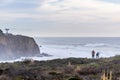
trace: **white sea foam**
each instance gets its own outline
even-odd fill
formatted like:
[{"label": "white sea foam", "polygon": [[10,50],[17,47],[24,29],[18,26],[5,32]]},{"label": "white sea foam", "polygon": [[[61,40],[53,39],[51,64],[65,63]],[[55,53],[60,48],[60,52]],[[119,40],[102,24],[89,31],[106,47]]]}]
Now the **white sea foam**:
[{"label": "white sea foam", "polygon": [[[91,51],[94,50],[96,51],[94,52],[100,52],[100,57],[109,57],[117,55],[120,55],[120,44],[119,46],[120,42],[119,43],[120,39],[120,38],[94,38],[90,39],[92,38],[78,38],[72,39],[74,38],[60,39],[62,38],[58,39],[52,39],[46,38],[48,39],[38,39],[36,40],[38,45],[41,46],[40,49],[41,53],[46,53],[50,55],[53,55],[51,56],[46,56],[40,57],[38,56],[34,57],[30,57],[28,58],[32,58],[32,59],[41,61],[42,60],[50,60],[60,58],[62,59],[63,58],[75,57],[78,58],[91,58]],[[21,58],[15,60],[3,61],[0,62],[9,62],[18,61],[22,61],[23,58],[25,58],[25,57],[21,57]]]},{"label": "white sea foam", "polygon": [[91,51],[94,50],[97,52],[100,52],[100,57],[108,57],[113,56],[119,54],[119,49],[118,48],[108,47],[93,47],[95,48],[91,47],[77,46],[78,47],[72,46],[65,46],[61,45],[63,46],[59,45],[60,46],[52,45],[43,45],[42,49],[41,47],[41,52],[44,52],[57,57],[61,58],[76,57],[85,57],[90,58],[91,56]]},{"label": "white sea foam", "polygon": [[89,44],[84,45],[87,47],[99,47],[110,46],[109,44],[100,43],[96,43],[92,44],[89,43]]}]

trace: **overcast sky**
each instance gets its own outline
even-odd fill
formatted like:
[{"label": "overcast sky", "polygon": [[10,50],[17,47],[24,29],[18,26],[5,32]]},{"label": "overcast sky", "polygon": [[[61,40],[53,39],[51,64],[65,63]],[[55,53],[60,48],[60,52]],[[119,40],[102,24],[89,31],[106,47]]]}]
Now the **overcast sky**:
[{"label": "overcast sky", "polygon": [[94,37],[102,37],[100,36],[107,37],[120,37],[120,0],[0,0],[0,27],[3,31],[6,28],[10,28],[10,32],[16,34],[22,34],[30,36],[50,37],[67,37],[65,36],[72,37],[85,37],[89,36]]}]

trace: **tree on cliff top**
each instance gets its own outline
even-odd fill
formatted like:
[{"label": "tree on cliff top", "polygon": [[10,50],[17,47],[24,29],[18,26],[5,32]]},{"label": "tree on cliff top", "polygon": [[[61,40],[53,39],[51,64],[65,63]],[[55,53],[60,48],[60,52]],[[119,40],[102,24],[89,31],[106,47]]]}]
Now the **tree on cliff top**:
[{"label": "tree on cliff top", "polygon": [[0,35],[4,35],[3,31],[0,29]]}]

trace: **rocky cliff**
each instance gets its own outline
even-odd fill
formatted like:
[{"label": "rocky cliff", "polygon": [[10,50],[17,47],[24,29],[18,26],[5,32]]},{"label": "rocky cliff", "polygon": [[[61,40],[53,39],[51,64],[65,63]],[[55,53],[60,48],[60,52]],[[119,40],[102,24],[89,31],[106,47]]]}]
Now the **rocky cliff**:
[{"label": "rocky cliff", "polygon": [[34,56],[40,54],[39,48],[34,39],[30,37],[25,36],[17,35],[3,34],[5,35],[0,35],[0,59],[10,59],[22,57],[24,56],[24,57],[28,56],[26,57],[30,56]]}]

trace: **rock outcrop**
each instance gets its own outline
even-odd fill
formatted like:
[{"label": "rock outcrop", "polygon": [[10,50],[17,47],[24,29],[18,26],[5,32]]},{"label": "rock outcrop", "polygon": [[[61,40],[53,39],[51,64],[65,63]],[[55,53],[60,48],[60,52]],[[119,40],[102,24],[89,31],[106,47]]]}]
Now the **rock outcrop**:
[{"label": "rock outcrop", "polygon": [[25,36],[19,35],[5,34],[4,35],[0,35],[0,59],[4,59],[2,60],[6,59],[10,59],[22,57],[27,57],[34,56],[40,54],[40,51],[38,46],[33,38]]}]

